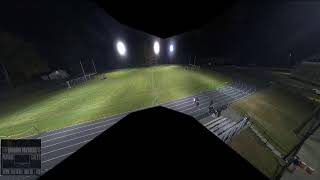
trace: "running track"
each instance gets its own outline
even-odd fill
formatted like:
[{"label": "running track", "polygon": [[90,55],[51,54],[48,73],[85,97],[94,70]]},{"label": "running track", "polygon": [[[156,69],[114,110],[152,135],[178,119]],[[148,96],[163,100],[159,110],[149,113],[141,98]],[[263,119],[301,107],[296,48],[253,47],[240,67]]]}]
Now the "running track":
[{"label": "running track", "polygon": [[[42,140],[42,171],[43,173],[47,171],[76,151],[91,140],[130,113],[122,113],[124,114],[117,115],[103,119],[88,123],[76,125],[62,129],[51,131],[43,134],[38,137]],[[193,103],[193,96],[188,97],[173,101],[168,103],[162,104],[162,106],[187,114],[192,116],[198,120],[208,117],[208,108],[210,100],[213,99],[215,105],[229,104],[247,96],[255,92],[257,87],[248,84],[240,83],[240,81],[235,81],[234,83],[214,90],[201,93],[196,96],[200,99],[200,104],[197,108]],[[0,176],[0,179],[36,179],[36,177],[28,176]]]}]

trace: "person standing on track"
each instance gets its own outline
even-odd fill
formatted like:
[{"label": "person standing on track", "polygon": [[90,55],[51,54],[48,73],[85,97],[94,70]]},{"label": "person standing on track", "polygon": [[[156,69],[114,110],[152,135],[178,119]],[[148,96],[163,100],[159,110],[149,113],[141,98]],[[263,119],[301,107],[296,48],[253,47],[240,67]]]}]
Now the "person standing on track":
[{"label": "person standing on track", "polygon": [[199,98],[197,97],[194,98],[194,103],[197,105],[195,106],[199,106],[200,105],[199,100]]},{"label": "person standing on track", "polygon": [[209,109],[211,107],[213,107],[213,100],[211,100],[209,105]]},{"label": "person standing on track", "polygon": [[208,108],[209,108],[209,115],[212,115],[214,112],[214,108],[213,103],[214,105],[213,100],[211,100]]}]

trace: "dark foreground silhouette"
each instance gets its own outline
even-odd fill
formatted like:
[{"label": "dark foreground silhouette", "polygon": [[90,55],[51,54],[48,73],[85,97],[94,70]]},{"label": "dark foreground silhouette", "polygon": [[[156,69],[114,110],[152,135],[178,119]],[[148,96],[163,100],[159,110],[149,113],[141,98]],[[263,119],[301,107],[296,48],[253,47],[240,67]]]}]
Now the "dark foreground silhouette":
[{"label": "dark foreground silhouette", "polygon": [[105,179],[125,177],[129,179],[138,179],[143,178],[154,179],[160,177],[170,179],[173,177],[195,179],[204,179],[200,177],[206,176],[211,179],[228,179],[232,178],[243,179],[268,179],[244,159],[192,117],[163,107],[156,107],[132,113],[127,116],[87,144],[42,176],[40,179],[67,179],[67,177],[73,177],[78,176],[82,179]]}]

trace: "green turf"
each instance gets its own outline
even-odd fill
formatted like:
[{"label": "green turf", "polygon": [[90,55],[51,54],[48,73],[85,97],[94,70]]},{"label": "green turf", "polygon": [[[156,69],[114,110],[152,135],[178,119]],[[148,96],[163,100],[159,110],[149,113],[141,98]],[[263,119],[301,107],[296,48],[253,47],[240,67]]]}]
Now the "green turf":
[{"label": "green turf", "polygon": [[260,141],[250,129],[245,129],[247,130],[242,131],[239,135],[233,138],[231,143],[230,146],[244,158],[264,174],[270,178],[272,178],[278,170],[277,168],[279,164],[278,161],[268,148]]},{"label": "green turf", "polygon": [[[10,102],[0,102],[0,137],[13,135],[24,136],[37,133],[68,126],[105,117],[162,103],[192,95],[201,91],[213,89],[223,85],[232,80],[212,71],[186,71],[180,66],[170,65],[168,66],[159,66],[148,68],[139,68],[119,70],[97,76],[95,80],[90,81],[68,89],[35,91],[31,94],[16,97],[11,99]],[[107,79],[102,80],[102,76],[107,76]]]},{"label": "green turf", "polygon": [[315,104],[307,99],[292,93],[291,92],[277,86],[274,86],[267,89],[261,91],[251,96],[232,105],[231,107],[237,111],[245,112],[250,115],[252,120],[256,123],[260,131],[266,131],[267,135],[271,136],[272,143],[276,146],[280,146],[279,151],[285,154],[297,143],[299,139],[293,131],[296,128],[303,122],[307,120],[307,119],[315,108]]}]

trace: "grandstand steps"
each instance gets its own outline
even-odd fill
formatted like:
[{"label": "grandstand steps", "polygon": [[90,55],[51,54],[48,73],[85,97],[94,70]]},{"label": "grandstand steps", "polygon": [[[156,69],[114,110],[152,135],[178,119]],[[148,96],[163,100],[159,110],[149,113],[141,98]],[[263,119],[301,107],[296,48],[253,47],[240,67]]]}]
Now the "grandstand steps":
[{"label": "grandstand steps", "polygon": [[241,120],[237,122],[231,120],[227,118],[222,116],[218,117],[209,116],[202,119],[201,118],[201,122],[206,122],[202,124],[210,131],[218,137],[223,141],[225,142],[229,142],[232,138],[234,136],[238,134],[242,129],[246,127],[246,121]]}]

